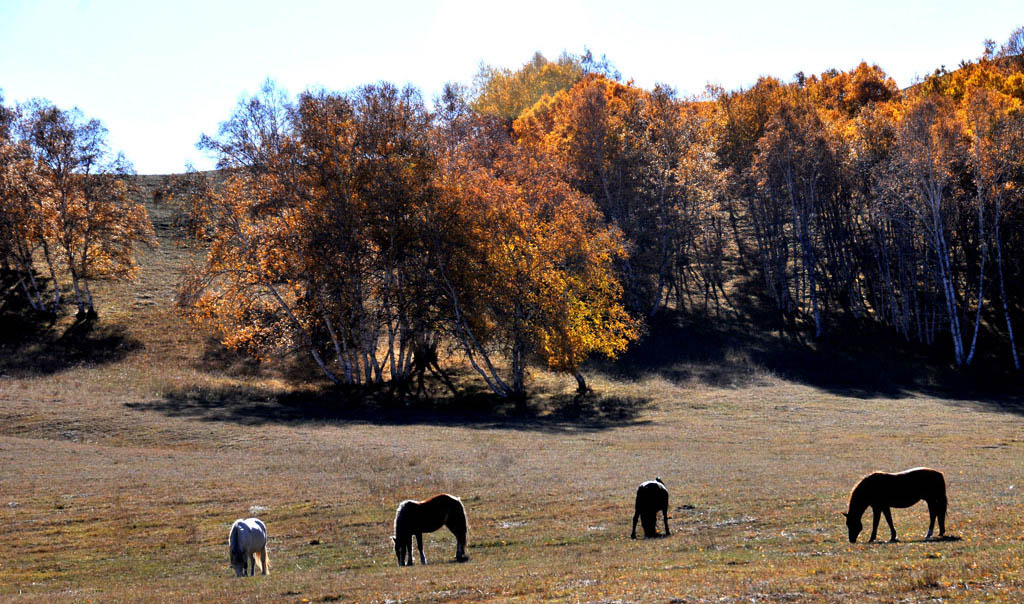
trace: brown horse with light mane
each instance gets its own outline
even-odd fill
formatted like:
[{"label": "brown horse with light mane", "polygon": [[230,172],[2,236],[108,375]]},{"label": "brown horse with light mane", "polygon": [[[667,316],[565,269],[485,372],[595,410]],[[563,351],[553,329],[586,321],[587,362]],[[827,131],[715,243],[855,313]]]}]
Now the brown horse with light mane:
[{"label": "brown horse with light mane", "polygon": [[446,494],[440,494],[423,501],[406,500],[399,504],[394,521],[394,534],[392,538],[399,566],[413,565],[413,558],[411,538],[415,535],[421,564],[426,564],[422,542],[422,534],[436,531],[446,525],[457,539],[456,561],[463,562],[469,559],[465,552],[468,524],[464,506],[459,498]]},{"label": "brown horse with light mane", "polygon": [[896,542],[897,538],[891,515],[890,508],[907,508],[922,500],[927,502],[930,517],[929,528],[925,539],[931,539],[935,522],[938,518],[940,538],[945,535],[944,525],[947,508],[946,486],[943,474],[935,469],[919,467],[896,473],[875,472],[865,477],[855,486],[850,495],[848,511],[843,513],[846,518],[850,542],[855,543],[862,528],[861,517],[866,508],[870,506],[873,511],[873,525],[869,542],[873,542],[876,536],[880,515],[884,515],[891,532],[890,542]]}]

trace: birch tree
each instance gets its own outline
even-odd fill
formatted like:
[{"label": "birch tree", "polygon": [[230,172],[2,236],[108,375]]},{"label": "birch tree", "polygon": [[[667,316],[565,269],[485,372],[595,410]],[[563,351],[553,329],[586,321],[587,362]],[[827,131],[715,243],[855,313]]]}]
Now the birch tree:
[{"label": "birch tree", "polygon": [[941,97],[928,96],[912,100],[899,126],[894,174],[899,178],[906,179],[906,188],[894,189],[901,196],[898,200],[913,214],[929,245],[934,259],[935,280],[941,291],[956,364],[961,366],[966,360],[960,316],[961,302],[953,266],[953,251],[949,237],[949,216],[954,210],[953,181],[958,162],[963,160],[963,134],[955,118],[951,102]]},{"label": "birch tree", "polygon": [[31,242],[20,254],[27,271],[36,248],[41,250],[54,284],[53,310],[59,307],[59,275],[66,271],[71,278],[78,319],[95,318],[97,314],[90,284],[95,279],[132,279],[138,270],[135,253],[139,245],[156,245],[153,230],[144,206],[136,202],[132,167],[122,154],[112,154],[107,145],[107,131],[97,119],[87,120],[77,109],[64,111],[43,100],[35,100],[21,108],[20,137],[30,156],[21,160],[22,185],[17,202],[24,216],[25,240]]}]

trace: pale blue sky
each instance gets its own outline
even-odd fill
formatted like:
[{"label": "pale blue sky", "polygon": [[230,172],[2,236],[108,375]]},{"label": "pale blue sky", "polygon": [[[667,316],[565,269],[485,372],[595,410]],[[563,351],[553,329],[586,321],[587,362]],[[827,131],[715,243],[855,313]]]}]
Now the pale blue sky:
[{"label": "pale blue sky", "polygon": [[203,132],[211,133],[229,116],[241,95],[255,91],[268,76],[293,94],[317,85],[340,91],[380,80],[414,84],[429,101],[446,81],[470,82],[481,61],[515,68],[539,50],[551,58],[563,51],[581,52],[585,46],[608,57],[624,75],[645,87],[664,81],[685,94],[699,94],[708,82],[731,88],[750,85],[763,73],[788,79],[797,71],[813,73],[832,67],[848,69],[863,59],[880,65],[903,87],[942,64],[952,67],[981,53],[985,37],[1001,42],[1024,20],[1024,2],[997,0],[982,2],[917,1],[819,2],[586,2],[528,1],[496,3],[454,1],[362,2],[177,1],[0,1],[0,87],[7,103],[43,96],[62,107],[76,106],[108,126],[112,147],[124,151],[139,173],[178,172],[189,161],[204,169],[213,163],[193,146]]}]

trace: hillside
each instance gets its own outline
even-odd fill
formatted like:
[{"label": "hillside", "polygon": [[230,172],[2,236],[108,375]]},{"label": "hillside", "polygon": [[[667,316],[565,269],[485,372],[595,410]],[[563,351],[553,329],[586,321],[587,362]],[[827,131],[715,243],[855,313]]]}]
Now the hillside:
[{"label": "hillside", "polygon": [[[1019,493],[1024,472],[1024,406],[1019,397],[979,393],[921,353],[900,364],[910,349],[864,345],[869,338],[820,345],[776,332],[683,317],[659,325],[619,363],[588,366],[595,396],[576,399],[572,379],[534,371],[525,415],[469,388],[466,396],[408,403],[350,397],[280,366],[258,367],[223,350],[214,340],[186,325],[174,309],[175,285],[191,252],[176,236],[171,209],[151,200],[157,177],[139,177],[161,246],[144,252],[136,282],[97,287],[100,319],[91,330],[66,332],[70,318],[50,329],[25,327],[3,341],[0,377],[0,600],[11,602],[94,601],[279,601],[290,602],[585,601],[764,602],[1019,601],[1024,598],[1024,524]],[[872,470],[899,470],[922,464],[944,470],[951,500],[947,530],[957,541],[922,542],[928,516],[923,504],[893,513],[900,544],[849,545],[841,515],[852,484]],[[454,564],[454,539],[445,531],[424,536],[428,565],[398,569],[389,538],[396,503],[441,491],[462,496],[470,519],[469,563]],[[232,520],[251,515],[264,519],[270,534],[270,577],[236,580],[228,567],[226,537]],[[636,485],[657,475],[670,488],[671,538],[633,541],[628,538]]]}]

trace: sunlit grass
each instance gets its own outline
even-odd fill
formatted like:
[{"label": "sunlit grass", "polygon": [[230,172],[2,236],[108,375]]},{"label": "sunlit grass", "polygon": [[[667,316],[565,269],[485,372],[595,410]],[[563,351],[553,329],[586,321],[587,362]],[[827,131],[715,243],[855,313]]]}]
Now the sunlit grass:
[{"label": "sunlit grass", "polygon": [[[701,379],[712,367],[685,367],[625,379],[589,374],[596,396],[576,401],[573,379],[534,371],[529,413],[474,413],[456,401],[374,406],[324,398],[314,387],[296,387],[276,371],[243,371],[230,358],[211,361],[208,340],[182,324],[168,302],[184,252],[166,243],[145,263],[138,284],[99,287],[102,324],[119,325],[138,346],[103,363],[85,363],[0,378],[0,601],[407,602],[466,601],[886,602],[1024,600],[1024,521],[1019,490],[1024,488],[1024,413],[1015,406],[914,395],[860,397],[785,381],[739,357],[729,362],[745,368],[737,380]],[[893,513],[901,544],[848,544],[841,516],[851,486],[869,471],[902,469],[926,464],[945,471],[951,504],[946,530],[962,540],[922,543],[928,520],[924,504]],[[462,496],[470,519],[469,563],[454,564],[454,539],[444,530],[424,537],[428,565],[398,568],[389,539],[395,505],[404,498],[424,498],[441,490]],[[270,534],[270,576],[236,580],[228,566],[226,540],[231,521],[251,514],[263,518]],[[629,535],[635,485],[659,475],[670,489],[671,538],[631,541]]]}]

